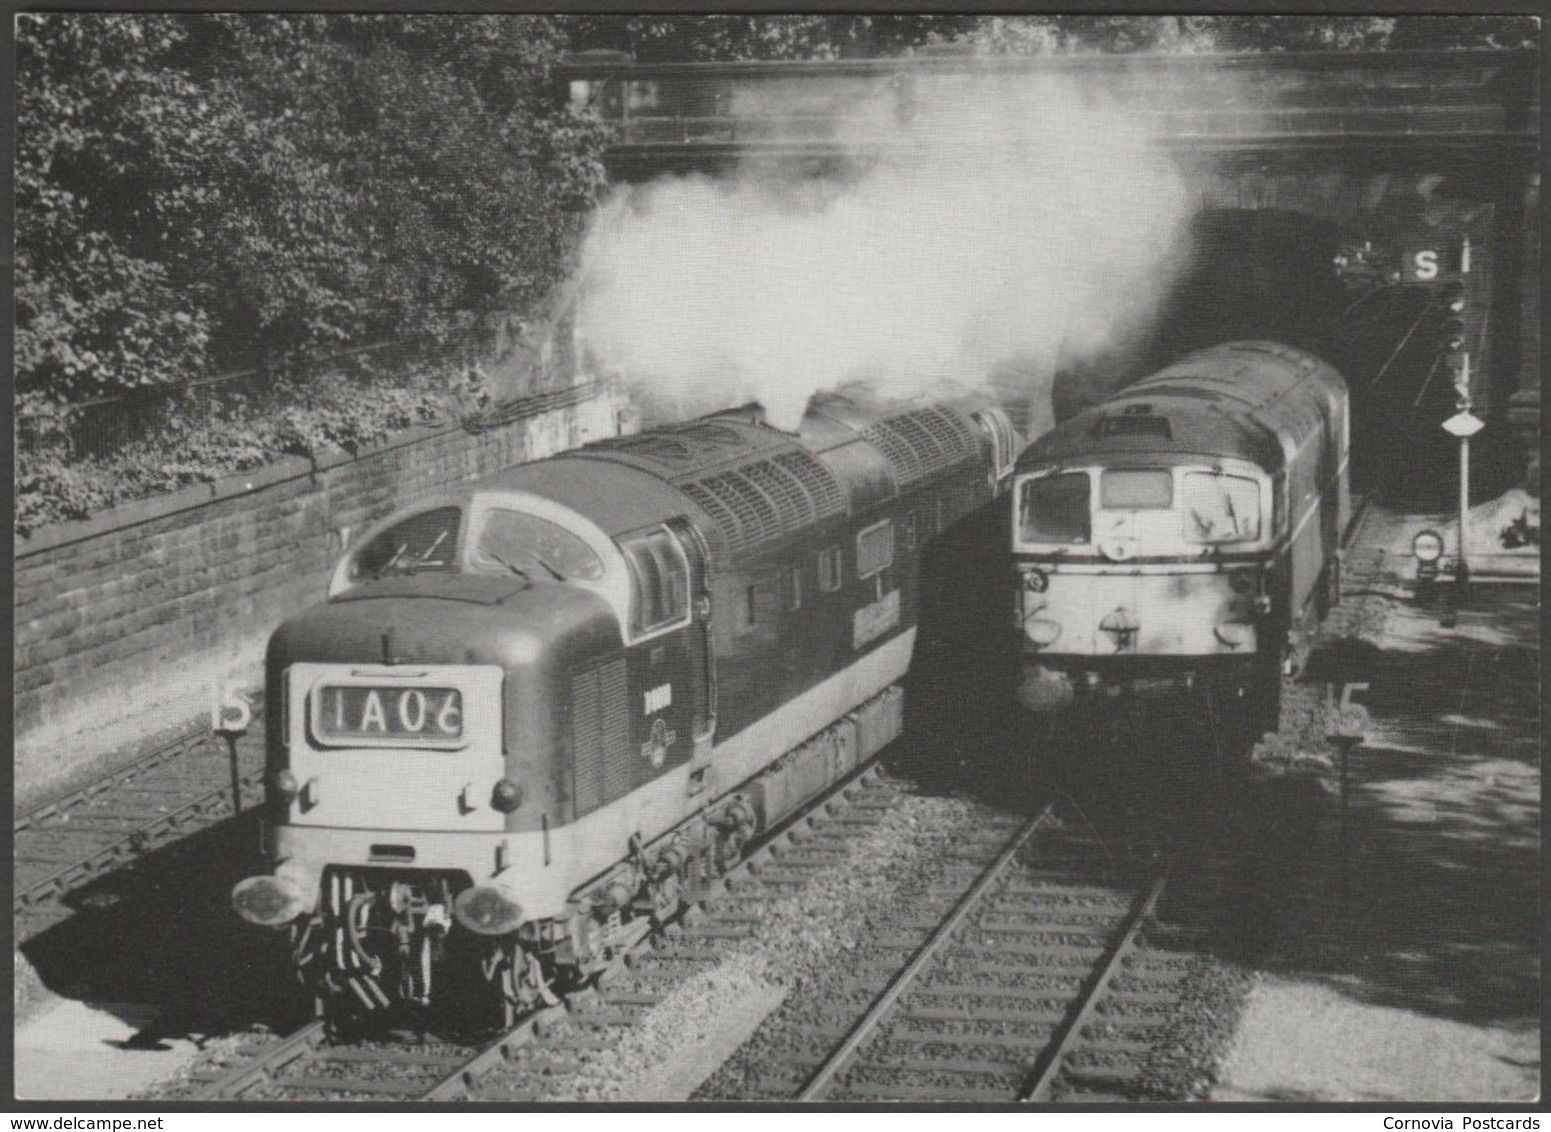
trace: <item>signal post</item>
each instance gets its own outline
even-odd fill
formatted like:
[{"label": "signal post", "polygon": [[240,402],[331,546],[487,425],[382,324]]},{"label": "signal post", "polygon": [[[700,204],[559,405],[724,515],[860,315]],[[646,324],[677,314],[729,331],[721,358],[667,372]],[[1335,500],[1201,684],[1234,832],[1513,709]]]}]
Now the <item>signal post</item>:
[{"label": "signal post", "polygon": [[1459,439],[1459,491],[1458,546],[1455,576],[1455,610],[1459,608],[1468,592],[1469,567],[1466,547],[1469,515],[1470,438],[1484,427],[1484,422],[1473,413],[1470,336],[1467,332],[1468,285],[1471,271],[1471,244],[1467,236],[1461,243],[1458,259],[1458,273],[1444,282],[1440,297],[1444,311],[1443,349],[1453,376],[1457,412],[1442,424],[1444,430]]}]

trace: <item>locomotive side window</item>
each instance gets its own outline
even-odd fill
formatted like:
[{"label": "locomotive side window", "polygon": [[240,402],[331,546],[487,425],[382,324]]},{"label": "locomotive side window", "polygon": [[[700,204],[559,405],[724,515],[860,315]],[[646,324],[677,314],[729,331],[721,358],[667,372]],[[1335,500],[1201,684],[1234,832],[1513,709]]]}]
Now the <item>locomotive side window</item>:
[{"label": "locomotive side window", "polygon": [[529,514],[504,508],[493,508],[486,513],[471,554],[472,563],[477,567],[563,581],[575,580],[598,581],[604,577],[604,565],[598,554],[577,535],[554,522]]},{"label": "locomotive side window", "polygon": [[884,520],[859,532],[857,539],[857,575],[859,579],[866,579],[893,565],[894,547],[893,526],[891,520]]},{"label": "locomotive side window", "polygon": [[841,587],[842,577],[842,565],[840,547],[831,547],[821,552],[818,559],[819,588],[821,592],[828,593],[835,592]]},{"label": "locomotive side window", "polygon": [[997,409],[986,413],[972,413],[971,417],[991,442],[993,465],[993,478],[999,477],[1009,469],[1016,458],[1012,429],[1004,414]]},{"label": "locomotive side window", "polygon": [[1172,506],[1173,486],[1171,471],[1161,469],[1139,470],[1118,470],[1106,469],[1101,476],[1101,506],[1108,509],[1167,509]]},{"label": "locomotive side window", "polygon": [[619,544],[628,562],[631,581],[631,601],[630,632],[633,639],[665,629],[689,618],[689,572],[687,560],[681,547],[667,529],[659,529],[620,540]]},{"label": "locomotive side window", "polygon": [[1260,487],[1253,479],[1219,473],[1191,472],[1184,474],[1182,487],[1183,536],[1189,543],[1212,544],[1253,541],[1260,537]]},{"label": "locomotive side window", "polygon": [[1091,524],[1089,478],[1086,472],[1056,473],[1027,480],[1021,486],[1019,501],[1019,539],[1026,543],[1088,543],[1091,539]]},{"label": "locomotive side window", "polygon": [[361,580],[396,573],[412,573],[424,570],[451,571],[456,560],[458,530],[462,510],[457,507],[441,507],[408,517],[382,532],[361,548],[355,557],[350,571],[352,579]]}]

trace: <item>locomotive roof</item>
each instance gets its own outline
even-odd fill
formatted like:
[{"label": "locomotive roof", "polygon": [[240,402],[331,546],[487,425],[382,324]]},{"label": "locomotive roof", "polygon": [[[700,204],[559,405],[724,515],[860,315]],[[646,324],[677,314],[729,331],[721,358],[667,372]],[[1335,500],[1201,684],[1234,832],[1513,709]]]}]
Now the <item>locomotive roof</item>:
[{"label": "locomotive roof", "polygon": [[492,479],[495,484],[532,490],[589,516],[611,536],[685,512],[686,497],[699,509],[694,515],[708,536],[736,551],[774,540],[891,497],[919,480],[977,453],[979,441],[960,410],[925,401],[883,402],[860,390],[816,396],[797,433],[786,433],[766,426],[757,407],[745,407],[627,437],[613,438],[543,463],[512,469]]},{"label": "locomotive roof", "polygon": [[525,490],[568,507],[596,523],[600,530],[613,537],[684,513],[683,496],[659,478],[642,474],[625,464],[589,458],[587,448],[578,452],[512,467],[481,480],[478,488]]},{"label": "locomotive roof", "polygon": [[1345,400],[1345,384],[1331,367],[1302,351],[1273,343],[1241,342],[1199,351],[1140,381],[1062,423],[1030,445],[1017,465],[1021,472],[1052,461],[1071,461],[1120,454],[1143,454],[1159,459],[1217,456],[1244,459],[1270,471],[1280,467],[1285,457],[1277,435],[1285,432],[1300,441],[1321,427],[1337,403]]}]

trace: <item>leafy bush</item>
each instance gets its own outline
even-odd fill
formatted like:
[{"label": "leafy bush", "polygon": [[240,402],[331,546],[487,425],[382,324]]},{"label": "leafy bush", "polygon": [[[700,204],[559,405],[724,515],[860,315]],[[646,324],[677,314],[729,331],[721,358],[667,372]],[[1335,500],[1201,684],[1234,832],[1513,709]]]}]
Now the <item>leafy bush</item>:
[{"label": "leafy bush", "polygon": [[353,451],[411,426],[451,423],[478,405],[478,370],[463,388],[446,389],[445,377],[428,366],[389,377],[353,376],[337,370],[319,378],[281,382],[257,405],[235,396],[213,410],[194,412],[187,406],[165,410],[142,439],[119,447],[108,456],[82,459],[73,454],[67,441],[60,437],[18,451],[14,522],[15,532],[25,536],[50,523],[83,518],[117,504],[202,483],[267,465],[287,455],[312,456],[335,449]]},{"label": "leafy bush", "polygon": [[[545,16],[193,14],[26,13],[17,20],[16,365],[18,422],[28,436],[50,434],[69,405],[156,386],[177,386],[217,370],[250,367],[391,338],[443,338],[463,332],[487,312],[528,307],[565,277],[580,213],[603,182],[603,125],[560,104],[550,84],[550,68],[566,48],[565,21]],[[299,428],[356,436],[353,424],[337,421]]]},{"label": "leafy bush", "polygon": [[[492,313],[527,310],[564,280],[582,215],[603,182],[603,125],[564,106],[551,86],[550,69],[567,48],[567,19],[541,16],[194,14],[25,13],[17,18],[16,237],[16,529],[23,533],[130,499],[252,468],[283,455],[360,446],[410,424],[458,418],[461,393],[438,390],[427,372],[362,375],[345,371],[282,381],[256,398],[224,394],[216,408],[186,392],[159,409],[150,397],[227,369],[284,370],[290,360],[390,340],[460,341]],[[112,417],[122,404],[118,451],[84,458],[75,445],[82,410]]]}]

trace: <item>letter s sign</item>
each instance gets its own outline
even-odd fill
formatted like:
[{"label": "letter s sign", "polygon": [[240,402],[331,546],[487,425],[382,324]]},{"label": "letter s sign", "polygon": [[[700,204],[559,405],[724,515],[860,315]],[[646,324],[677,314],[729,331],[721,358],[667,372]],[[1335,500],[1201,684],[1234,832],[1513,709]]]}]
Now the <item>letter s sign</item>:
[{"label": "letter s sign", "polygon": [[1438,255],[1437,250],[1427,249],[1416,252],[1413,258],[1413,269],[1415,278],[1419,281],[1430,281],[1436,278],[1439,272]]}]

